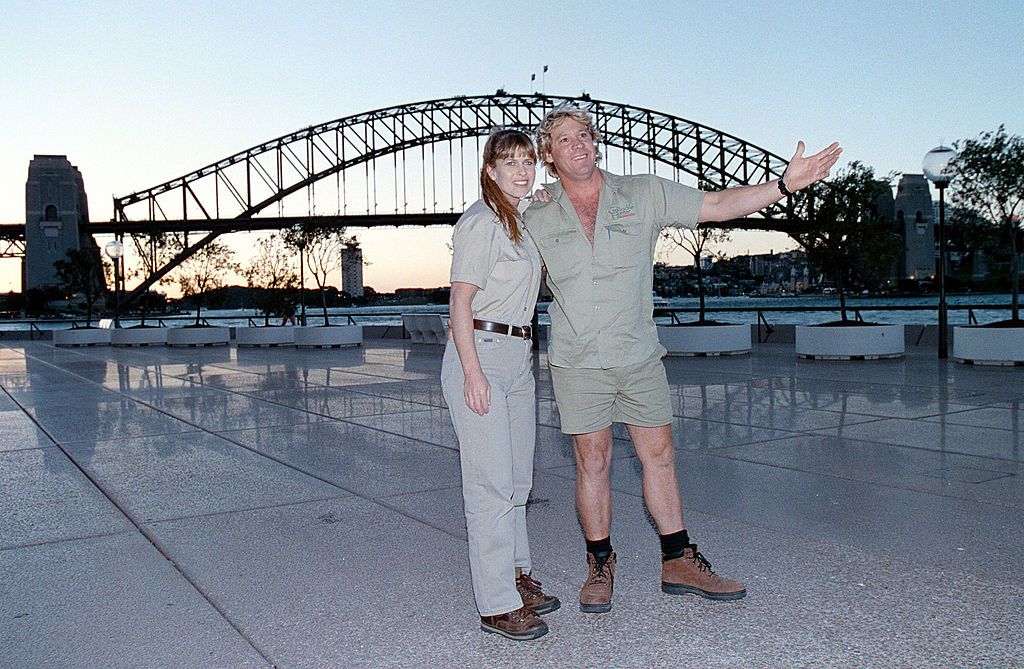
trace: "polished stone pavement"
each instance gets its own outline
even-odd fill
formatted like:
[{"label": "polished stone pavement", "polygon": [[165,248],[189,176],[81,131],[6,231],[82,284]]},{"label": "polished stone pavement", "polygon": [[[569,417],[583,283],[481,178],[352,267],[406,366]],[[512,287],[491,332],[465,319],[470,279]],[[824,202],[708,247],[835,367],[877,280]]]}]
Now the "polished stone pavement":
[{"label": "polished stone pavement", "polygon": [[933,349],[915,348],[896,361],[818,362],[797,360],[790,344],[758,345],[750,357],[667,360],[688,529],[719,572],[747,582],[748,598],[728,604],[660,593],[658,541],[642,503],[639,464],[622,432],[615,443],[613,540],[619,557],[614,610],[606,615],[581,614],[574,602],[583,573],[583,544],[573,502],[574,465],[570,445],[560,432],[544,355],[538,355],[538,445],[529,519],[536,577],[566,605],[548,618],[552,633],[536,642],[516,643],[479,632],[470,588],[457,448],[437,379],[442,347],[372,339],[363,348],[344,350],[246,349],[58,349],[41,342],[7,343],[0,357],[0,667],[635,667],[1010,667],[1024,664],[1024,521],[1024,368],[978,368],[937,361]]}]

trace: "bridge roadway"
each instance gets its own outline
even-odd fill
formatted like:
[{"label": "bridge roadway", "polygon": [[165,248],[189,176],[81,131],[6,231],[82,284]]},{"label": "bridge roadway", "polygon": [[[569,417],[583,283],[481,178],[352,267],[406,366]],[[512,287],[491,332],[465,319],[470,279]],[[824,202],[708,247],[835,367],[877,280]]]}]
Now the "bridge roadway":
[{"label": "bridge roadway", "polygon": [[[148,221],[116,221],[92,222],[80,226],[81,231],[91,234],[132,234],[156,232],[164,233],[177,232],[217,232],[221,233],[283,229],[312,221],[329,226],[366,228],[384,227],[454,225],[461,213],[327,215],[283,217],[252,217],[225,219],[203,219]],[[24,239],[24,224],[0,224],[0,239]]]},{"label": "bridge roadway", "polygon": [[[279,217],[253,217],[226,219],[201,219],[150,221],[116,221],[92,222],[80,226],[81,231],[91,234],[136,234],[186,232],[216,232],[220,234],[228,233],[285,229],[312,221],[328,226],[359,228],[452,225],[462,216],[458,213],[384,214],[330,215]],[[793,232],[804,228],[804,222],[796,219],[748,217],[709,224],[705,227],[717,227],[735,230],[755,230]],[[24,223],[0,224],[0,240],[24,240]]]}]

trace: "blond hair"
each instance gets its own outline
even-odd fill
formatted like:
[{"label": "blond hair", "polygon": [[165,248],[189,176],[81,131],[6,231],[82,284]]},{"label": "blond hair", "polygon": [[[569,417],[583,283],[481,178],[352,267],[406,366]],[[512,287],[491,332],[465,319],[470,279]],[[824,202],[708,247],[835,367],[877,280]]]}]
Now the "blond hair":
[{"label": "blond hair", "polygon": [[[602,141],[602,137],[590,112],[581,108],[569,106],[562,106],[547,113],[536,128],[537,149],[547,171],[550,176],[557,177],[557,170],[553,163],[546,160],[551,154],[551,136],[556,127],[567,118],[571,118],[585,126],[595,145]],[[600,150],[595,151],[595,160],[599,162],[601,158]]]}]

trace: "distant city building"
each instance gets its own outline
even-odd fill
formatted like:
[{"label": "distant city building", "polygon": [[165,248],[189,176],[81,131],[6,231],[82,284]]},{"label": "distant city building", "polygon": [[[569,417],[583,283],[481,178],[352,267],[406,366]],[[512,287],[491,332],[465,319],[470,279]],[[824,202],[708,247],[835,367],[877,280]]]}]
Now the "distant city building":
[{"label": "distant city building", "polygon": [[24,264],[23,290],[39,289],[59,284],[53,262],[66,258],[67,251],[97,247],[90,237],[80,233],[79,226],[89,222],[87,198],[81,173],[64,155],[35,155],[29,166],[26,188],[26,217],[25,238],[26,250]]},{"label": "distant city building", "polygon": [[696,290],[696,274],[692,266],[675,266],[658,262],[653,266],[653,284],[655,291],[658,295],[669,297],[694,294]]},{"label": "distant city building", "polygon": [[899,181],[897,192],[893,205],[894,213],[893,218],[896,230],[904,243],[894,272],[897,278],[919,280],[933,277],[936,273],[935,217],[929,184],[922,174],[904,174]]},{"label": "distant city building", "polygon": [[759,292],[765,294],[771,294],[784,292],[797,293],[805,292],[810,286],[811,277],[806,255],[803,251],[794,250],[777,254],[771,253],[748,256],[750,274],[761,282]]},{"label": "distant city building", "polygon": [[347,245],[341,252],[342,290],[352,297],[364,297],[363,272],[363,257],[361,248],[356,241]]}]

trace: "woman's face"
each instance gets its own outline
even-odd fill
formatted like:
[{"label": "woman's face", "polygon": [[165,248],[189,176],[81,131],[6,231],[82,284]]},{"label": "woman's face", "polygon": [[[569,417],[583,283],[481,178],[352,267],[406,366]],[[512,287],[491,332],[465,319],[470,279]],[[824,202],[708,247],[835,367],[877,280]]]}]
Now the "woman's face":
[{"label": "woman's face", "polygon": [[533,186],[536,174],[536,161],[523,152],[514,156],[500,159],[494,164],[485,166],[488,177],[495,181],[498,187],[513,205],[518,205],[520,199],[530,194]]}]

